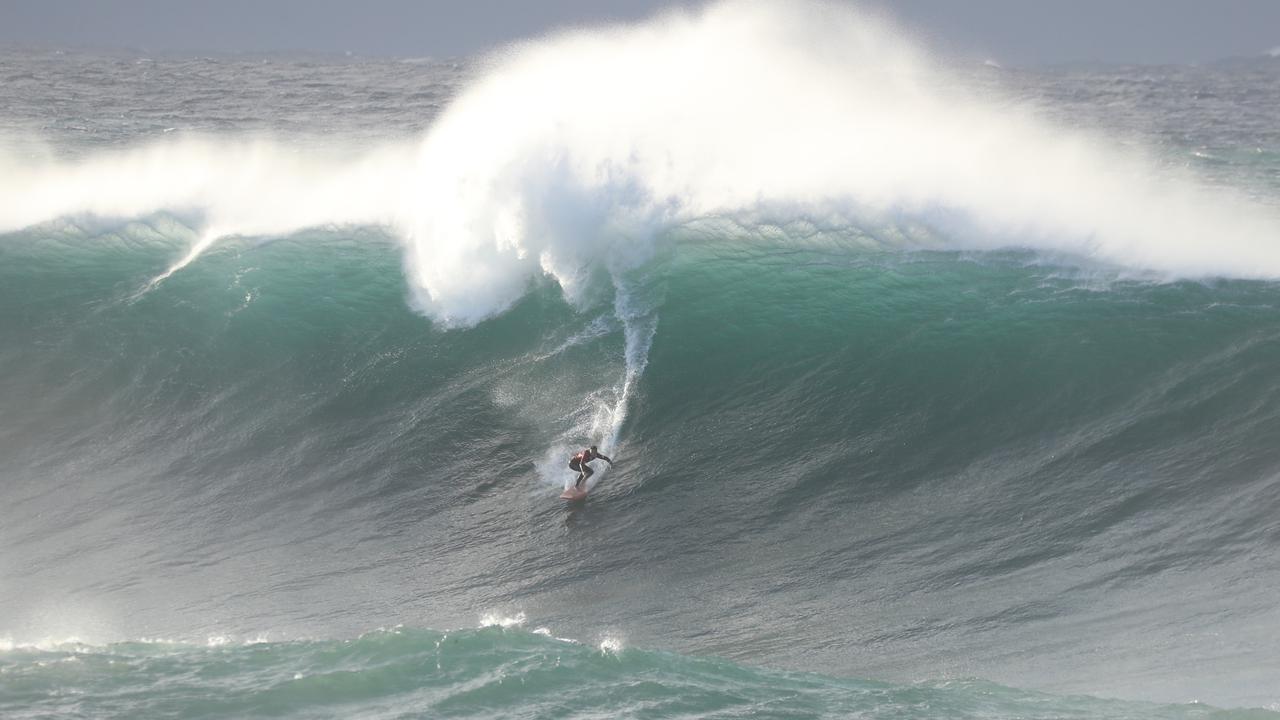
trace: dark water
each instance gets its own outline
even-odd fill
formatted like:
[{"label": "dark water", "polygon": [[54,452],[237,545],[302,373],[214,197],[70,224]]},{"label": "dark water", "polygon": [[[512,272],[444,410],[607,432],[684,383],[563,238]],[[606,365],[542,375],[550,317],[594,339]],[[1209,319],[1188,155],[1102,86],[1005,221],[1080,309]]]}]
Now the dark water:
[{"label": "dark water", "polygon": [[[533,280],[513,305],[468,328],[417,313],[399,237],[388,227],[342,225],[227,237],[166,277],[200,234],[201,213],[175,207],[122,218],[75,212],[0,236],[0,611],[0,708],[14,717],[481,716],[554,717],[602,712],[639,717],[1210,717],[1220,707],[1278,707],[1280,517],[1280,286],[1270,279],[1178,278],[1020,247],[984,251],[866,242],[883,228],[703,219],[662,228],[647,262],[597,275],[571,303],[554,280]],[[423,131],[475,68],[436,62],[104,57],[11,52],[3,57],[6,143],[19,163],[50,150],[68,162],[172,132],[275,132],[314,145],[335,127],[361,144]],[[976,79],[1122,136],[1266,205],[1280,184],[1276,65],[1020,72]],[[593,440],[616,460],[583,505],[558,501],[568,451]]]}]

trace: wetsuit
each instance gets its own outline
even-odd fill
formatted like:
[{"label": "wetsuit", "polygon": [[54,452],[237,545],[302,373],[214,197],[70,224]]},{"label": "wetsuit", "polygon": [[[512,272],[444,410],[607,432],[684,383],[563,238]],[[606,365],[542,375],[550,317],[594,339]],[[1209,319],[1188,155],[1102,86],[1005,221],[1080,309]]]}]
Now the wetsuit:
[{"label": "wetsuit", "polygon": [[570,459],[569,464],[570,469],[581,474],[575,484],[575,487],[580,487],[584,481],[592,475],[594,471],[588,463],[599,456],[592,453],[589,449],[580,452],[576,454]]},{"label": "wetsuit", "polygon": [[582,465],[583,461],[590,462],[590,451],[583,451],[574,455],[569,462],[569,469],[578,472],[582,472]]}]

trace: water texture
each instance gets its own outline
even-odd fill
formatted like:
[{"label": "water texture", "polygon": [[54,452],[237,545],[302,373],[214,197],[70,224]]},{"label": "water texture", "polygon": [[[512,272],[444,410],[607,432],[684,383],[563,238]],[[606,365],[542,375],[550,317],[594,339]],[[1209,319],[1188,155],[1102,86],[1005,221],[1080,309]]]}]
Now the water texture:
[{"label": "water texture", "polygon": [[[0,54],[0,710],[12,717],[1272,717],[1280,704],[1280,520],[1280,244],[1280,65],[1269,57],[1207,66],[1012,70],[938,62],[876,19],[826,7],[733,2],[628,27],[562,34],[481,58],[389,60],[287,57],[194,58],[24,50]],[[560,502],[569,453],[591,442],[615,459],[582,505]]]}]

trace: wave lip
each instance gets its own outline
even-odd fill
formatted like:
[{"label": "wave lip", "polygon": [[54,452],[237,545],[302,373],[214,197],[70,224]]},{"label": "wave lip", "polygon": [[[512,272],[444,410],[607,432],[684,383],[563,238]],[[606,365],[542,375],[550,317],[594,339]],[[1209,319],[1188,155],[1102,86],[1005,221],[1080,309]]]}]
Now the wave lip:
[{"label": "wave lip", "polygon": [[532,277],[553,277],[571,300],[584,294],[592,266],[631,267],[650,258],[655,244],[672,227],[714,217],[745,217],[768,225],[803,220],[839,227],[922,222],[939,228],[948,248],[1028,247],[1178,276],[1280,277],[1280,221],[1276,213],[1088,132],[1061,127],[1006,99],[967,88],[888,25],[862,11],[815,3],[724,2],[694,13],[674,12],[640,25],[565,34],[511,48],[494,59],[491,69],[453,102],[424,139],[405,232],[410,279],[424,309],[467,324],[512,304]]},{"label": "wave lip", "polygon": [[508,48],[491,57],[418,142],[386,141],[376,146],[334,139],[324,151],[272,137],[236,138],[190,135],[71,161],[31,160],[42,152],[0,155],[0,232],[80,214],[129,219],[169,210],[193,219],[197,244],[168,271],[182,269],[221,236],[281,235],[319,226],[372,224],[394,229],[402,241],[414,305],[448,326],[469,326],[510,308],[540,278],[553,280],[572,303],[586,303],[602,277],[617,278],[655,259],[670,228],[726,216],[765,226],[808,221],[827,227],[935,225],[946,248],[1028,247],[1178,276],[1280,277],[1280,220],[1273,211],[1089,132],[1062,127],[991,91],[970,89],[886,22],[860,9],[813,2],[746,0],[663,14],[644,23],[565,33]]}]

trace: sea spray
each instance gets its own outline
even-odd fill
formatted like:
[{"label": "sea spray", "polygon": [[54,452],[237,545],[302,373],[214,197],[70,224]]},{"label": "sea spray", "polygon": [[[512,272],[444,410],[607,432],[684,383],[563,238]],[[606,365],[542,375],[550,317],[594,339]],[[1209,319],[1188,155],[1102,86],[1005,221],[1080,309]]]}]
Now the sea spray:
[{"label": "sea spray", "polygon": [[[699,13],[673,13],[639,26],[571,33],[510,49],[444,113],[423,144],[424,194],[420,221],[408,229],[413,284],[443,316],[471,321],[515,300],[530,276],[554,276],[572,300],[580,291],[583,265],[653,241],[666,228],[710,217],[761,213],[783,220],[813,218],[834,226],[873,222],[890,225],[922,221],[944,227],[952,247],[1026,246],[1173,274],[1275,276],[1280,270],[1276,216],[1222,191],[1199,187],[1191,177],[1081,131],[1058,128],[1011,102],[966,91],[883,24],[854,10],[822,5],[747,2],[715,5]],[[477,289],[463,269],[480,264]]]},{"label": "sea spray", "polygon": [[[371,149],[334,141],[329,151],[301,150],[278,140],[187,137],[60,163],[4,157],[0,188],[10,200],[0,212],[0,229],[12,230],[76,213],[130,218],[166,210],[188,213],[205,225],[197,251],[226,234],[287,234],[308,226],[383,224],[402,237],[414,305],[446,325],[467,326],[510,307],[537,277],[551,277],[571,303],[587,299],[594,267],[640,266],[668,229],[712,217],[761,217],[777,222],[812,220],[833,227],[933,225],[953,248],[1027,247],[1181,276],[1278,277],[1280,273],[1276,214],[1221,188],[1204,187],[1188,174],[1080,130],[1058,127],[992,92],[970,90],[886,23],[858,9],[820,3],[724,2],[696,11],[673,11],[641,24],[567,33],[503,49],[437,119],[420,143],[393,142]],[[170,270],[195,259],[189,250]]]}]

